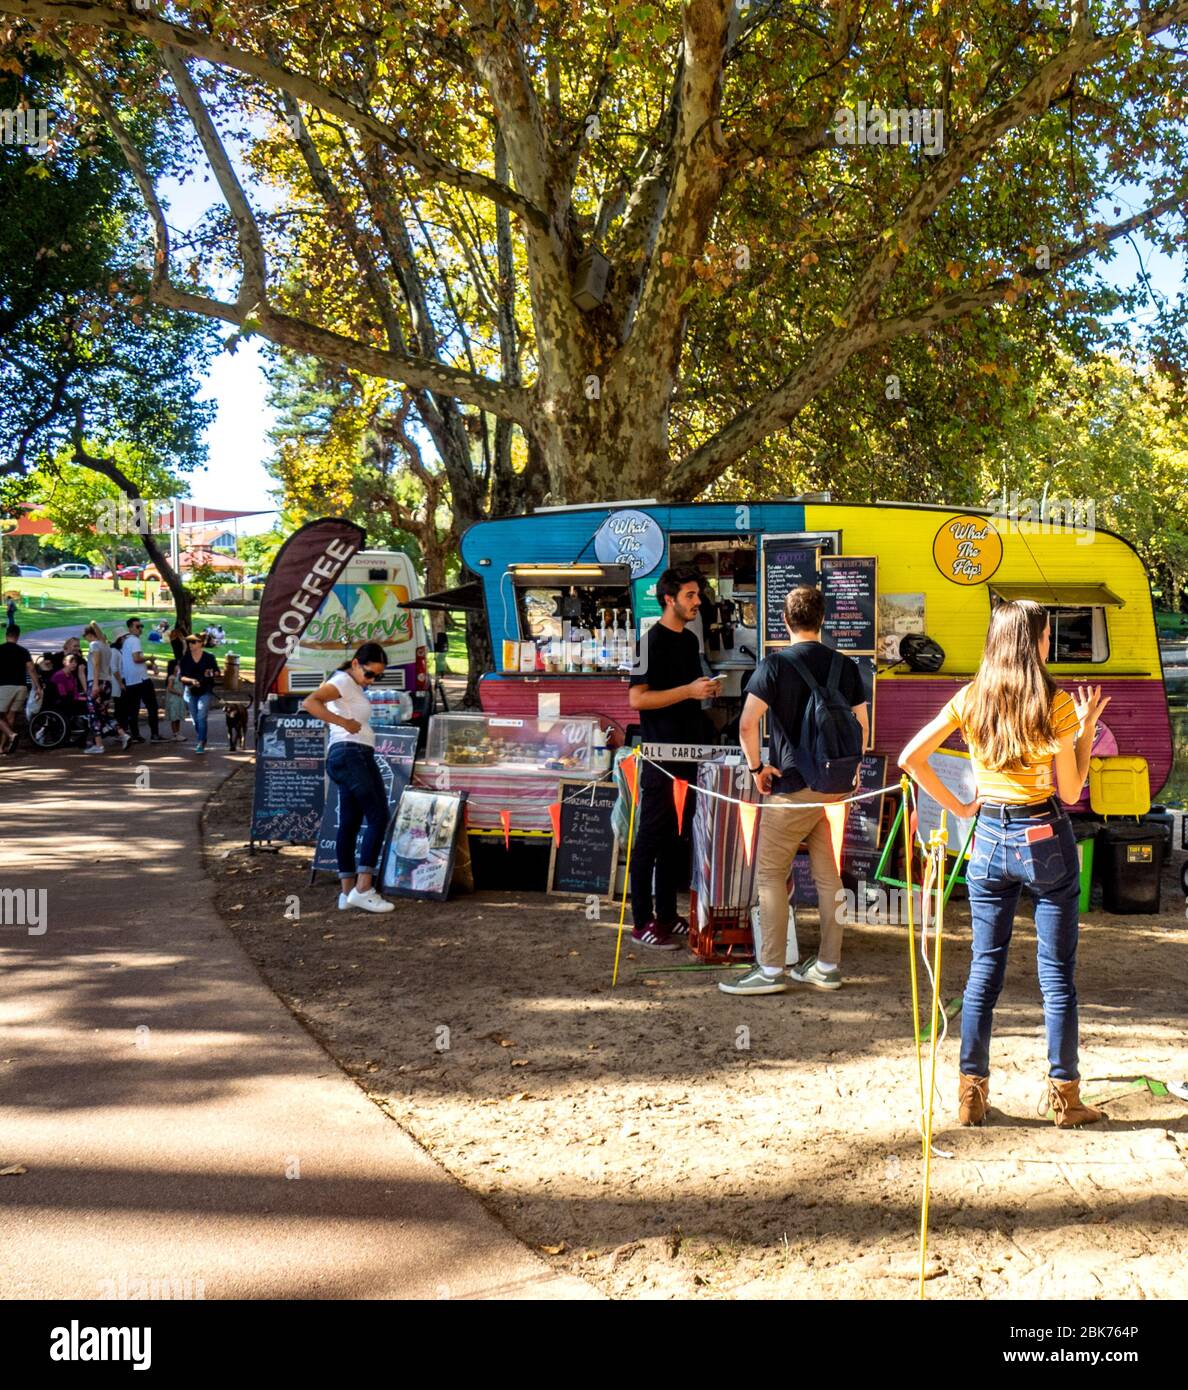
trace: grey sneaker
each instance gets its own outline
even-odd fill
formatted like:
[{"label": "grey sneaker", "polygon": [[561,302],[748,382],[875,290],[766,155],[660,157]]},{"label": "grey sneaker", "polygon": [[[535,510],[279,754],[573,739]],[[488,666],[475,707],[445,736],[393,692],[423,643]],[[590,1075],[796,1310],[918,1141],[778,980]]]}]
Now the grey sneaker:
[{"label": "grey sneaker", "polygon": [[811,956],[803,964],[792,967],[787,972],[790,979],[798,983],[811,985],[828,990],[836,990],[842,986],[842,977],[838,969],[823,971],[819,968],[816,956]]},{"label": "grey sneaker", "polygon": [[719,981],[719,989],[724,993],[742,995],[771,994],[786,992],[790,986],[782,973],[773,979],[766,977],[760,967],[757,966],[747,972],[740,978]]}]

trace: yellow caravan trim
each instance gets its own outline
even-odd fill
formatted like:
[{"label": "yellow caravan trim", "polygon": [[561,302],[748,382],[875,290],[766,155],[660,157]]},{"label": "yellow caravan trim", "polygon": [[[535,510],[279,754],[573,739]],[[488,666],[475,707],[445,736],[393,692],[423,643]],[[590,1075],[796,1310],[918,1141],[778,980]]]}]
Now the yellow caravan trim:
[{"label": "yellow caravan trim", "polygon": [[1027,585],[1003,584],[991,579],[988,587],[1005,601],[1028,598],[1039,600],[1050,606],[1076,607],[1095,606],[1123,606],[1125,601],[1104,585],[1038,584]]},{"label": "yellow caravan trim", "polygon": [[[1052,603],[1051,593],[1077,590],[1077,604],[1088,590],[1110,594],[1094,601],[1108,605],[1109,659],[1103,662],[1060,663],[1058,674],[1113,675],[1162,679],[1148,577],[1140,558],[1123,539],[1105,532],[1070,528],[1062,531],[1045,522],[1020,522],[978,510],[834,504],[805,504],[805,531],[842,531],[842,549],[846,554],[878,556],[877,592],[925,594],[925,630],[946,652],[943,676],[972,676],[980,661],[990,614],[989,588]],[[939,529],[963,514],[989,520],[1003,539],[1002,560],[988,580],[977,584],[952,583],[936,566],[932,547]],[[914,679],[898,669],[880,674],[880,680]]]}]

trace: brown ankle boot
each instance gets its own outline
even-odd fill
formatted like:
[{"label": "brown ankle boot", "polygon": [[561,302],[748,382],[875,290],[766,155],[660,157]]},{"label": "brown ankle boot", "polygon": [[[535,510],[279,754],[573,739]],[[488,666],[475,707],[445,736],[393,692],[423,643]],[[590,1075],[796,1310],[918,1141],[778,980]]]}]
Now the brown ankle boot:
[{"label": "brown ankle boot", "polygon": [[959,1120],[962,1125],[966,1126],[983,1124],[988,1110],[988,1099],[989,1077],[978,1077],[959,1074]]},{"label": "brown ankle boot", "polygon": [[1048,1081],[1050,1106],[1055,1112],[1055,1125],[1062,1128],[1079,1126],[1097,1121],[1104,1117],[1102,1111],[1086,1104],[1080,1099],[1079,1080],[1062,1081],[1049,1076]]}]

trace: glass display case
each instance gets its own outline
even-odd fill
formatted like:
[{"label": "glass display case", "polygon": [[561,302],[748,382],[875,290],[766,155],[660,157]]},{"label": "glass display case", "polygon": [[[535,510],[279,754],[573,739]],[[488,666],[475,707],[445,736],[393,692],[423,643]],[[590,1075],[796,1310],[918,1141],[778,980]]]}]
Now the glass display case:
[{"label": "glass display case", "polygon": [[435,715],[430,722],[426,754],[427,762],[459,767],[478,767],[504,771],[553,772],[571,775],[596,774],[602,770],[605,742],[598,720],[592,717],[512,718],[476,713],[447,713]]}]

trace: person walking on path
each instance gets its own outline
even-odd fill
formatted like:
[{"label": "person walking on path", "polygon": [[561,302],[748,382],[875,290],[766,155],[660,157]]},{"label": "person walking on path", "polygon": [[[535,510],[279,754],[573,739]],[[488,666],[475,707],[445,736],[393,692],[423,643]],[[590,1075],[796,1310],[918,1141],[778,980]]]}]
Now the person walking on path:
[{"label": "person walking on path", "polygon": [[[105,728],[110,728],[108,711],[113,694],[113,665],[115,656],[103,630],[95,621],[85,626],[83,635],[88,639],[87,664],[87,714],[92,740],[84,751],[90,754],[100,754],[105,752],[104,738]],[[117,720],[115,730],[121,738],[122,746],[126,748],[130,739]]]},{"label": "person walking on path", "polygon": [[122,677],[124,688],[121,724],[128,730],[131,743],[145,742],[139,732],[139,709],[143,702],[149,723],[151,740],[155,742],[164,741],[159,731],[159,709],[153,684],[142,648],[141,637],[144,621],[133,616],[126,621],[128,631],[121,649]]},{"label": "person walking on path", "polygon": [[28,696],[30,683],[35,694],[41,693],[41,676],[29,651],[19,643],[20,627],[10,623],[6,630],[4,643],[0,645],[0,737],[3,741],[0,751],[6,754],[14,751],[17,745],[18,737],[14,721],[19,711],[23,710]]},{"label": "person walking on path", "polygon": [[195,725],[195,754],[205,754],[208,728],[208,712],[213,699],[215,681],[219,674],[218,664],[214,656],[204,649],[202,638],[195,633],[186,638],[187,650],[178,665],[178,676],[184,691],[184,700]]},{"label": "person walking on path", "polygon": [[10,593],[6,598],[5,604],[6,612],[7,626],[16,626],[16,612],[17,610],[15,598]]},{"label": "person walking on path", "polygon": [[[1003,985],[1017,904],[1023,887],[1035,898],[1038,974],[1043,1000],[1049,1068],[1048,1095],[1058,1128],[1098,1121],[1103,1113],[1080,1100],[1078,1014],[1075,972],[1079,930],[1080,875],[1073,827],[1064,806],[1077,803],[1085,783],[1098,718],[1108,701],[1097,686],[1073,696],[1057,687],[1046,667],[1050,646],[1049,610],[1030,599],[1001,603],[992,615],[979,671],[903,749],[898,762],[928,794],[956,817],[979,817],[966,875],[972,922],[972,958],[963,1003],[958,1108],[962,1125],[982,1125],[988,1109],[990,1044],[994,1009]],[[959,729],[969,748],[976,785],[975,800],[962,804],[928,765],[928,757]]]},{"label": "person walking on path", "polygon": [[[656,596],[664,611],[660,621],[652,626],[641,645],[640,663],[630,678],[629,703],[639,713],[644,742],[694,744],[712,741],[700,702],[719,693],[719,683],[703,674],[700,646],[694,633],[685,630],[700,608],[700,573],[693,568],[666,569],[656,584]],[[684,762],[658,766],[644,760],[639,773],[639,802],[631,867],[632,940],[638,945],[661,950],[676,950],[688,936],[689,924],[677,912],[677,885],[682,870],[688,864],[696,788],[690,786],[681,826],[673,802],[672,777],[695,781],[695,766]]]},{"label": "person walking on path", "polygon": [[[387,654],[382,646],[374,642],[364,642],[350,660],[302,702],[302,709],[329,725],[326,773],[338,785],[339,803],[336,856],[341,885],[338,906],[341,911],[351,907],[377,913],[393,911],[395,904],[381,897],[373,885],[389,814],[387,796],[374,753],[375,736],[371,726],[371,706],[365,692],[387,669]],[[356,844],[364,821],[366,825],[356,861]]]},{"label": "person walking on path", "polygon": [[[783,616],[792,644],[765,657],[747,684],[739,735],[752,779],[767,807],[844,801],[858,780],[862,752],[869,738],[869,720],[860,670],[852,659],[821,644],[825,597],[818,588],[803,585],[788,592]],[[840,964],[843,928],[838,915],[844,896],[825,807],[811,804],[801,809],[763,810],[756,853],[760,923],[755,967],[739,979],[719,982],[721,991],[734,994],[767,994],[787,991],[788,980],[832,991],[842,986]],[[819,952],[785,972],[789,908],[788,879],[795,856],[806,841],[821,914]],[[827,771],[815,765],[818,740],[834,731],[821,726],[832,725],[841,741],[838,768]],[[762,763],[758,733],[764,713],[768,718],[771,764]],[[849,786],[836,790],[837,780],[845,780]],[[830,784],[831,790],[822,790],[813,783]]]},{"label": "person walking on path", "polygon": [[165,692],[166,717],[170,722],[173,741],[182,741],[181,726],[187,715],[187,707],[185,699],[185,688],[181,683],[178,659],[170,659],[167,666]]}]

